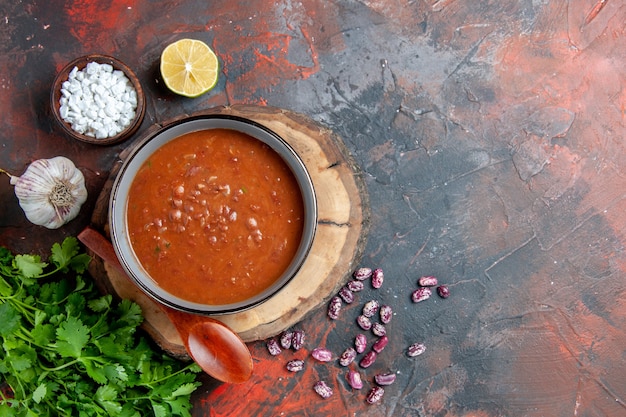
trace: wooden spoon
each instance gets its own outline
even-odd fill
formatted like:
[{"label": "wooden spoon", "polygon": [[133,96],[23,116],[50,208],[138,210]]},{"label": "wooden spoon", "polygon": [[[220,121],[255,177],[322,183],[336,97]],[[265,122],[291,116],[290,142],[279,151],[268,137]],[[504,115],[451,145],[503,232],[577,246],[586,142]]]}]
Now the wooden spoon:
[{"label": "wooden spoon", "polygon": [[[156,303],[166,314],[176,328],[182,339],[186,349],[193,360],[208,374],[221,381],[231,383],[242,383],[249,379],[252,373],[253,367],[252,357],[248,348],[238,335],[227,326],[219,321],[206,316],[179,311],[157,302]],[[106,262],[113,266],[127,276],[125,271],[116,255],[111,242],[100,233],[91,227],[87,227],[78,235],[78,239],[86,246]]]}]

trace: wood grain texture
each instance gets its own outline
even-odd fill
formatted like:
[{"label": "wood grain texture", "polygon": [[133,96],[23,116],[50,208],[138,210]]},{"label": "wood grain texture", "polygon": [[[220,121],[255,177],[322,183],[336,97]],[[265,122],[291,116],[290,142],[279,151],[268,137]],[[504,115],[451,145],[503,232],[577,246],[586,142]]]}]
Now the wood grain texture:
[{"label": "wood grain texture", "polygon": [[[244,312],[213,316],[237,332],[245,342],[261,340],[275,335],[299,322],[311,311],[321,306],[342,285],[361,257],[366,240],[370,221],[368,197],[361,177],[351,157],[340,139],[333,132],[303,115],[273,107],[250,105],[233,106],[212,108],[192,115],[217,114],[234,115],[250,119],[274,131],[293,147],[302,159],[308,170],[315,189],[318,206],[318,220],[317,229],[310,254],[293,280],[283,289],[264,303]],[[102,291],[133,300],[142,307],[146,320],[144,328],[159,345],[174,356],[185,357],[186,353],[176,330],[152,299],[143,293],[116,269],[94,256],[90,270]],[[92,217],[92,226],[108,235],[108,205],[111,189],[121,163],[128,153],[123,151],[117,164],[112,168],[110,177],[99,196]],[[169,123],[148,128],[148,132],[167,126]]]}]

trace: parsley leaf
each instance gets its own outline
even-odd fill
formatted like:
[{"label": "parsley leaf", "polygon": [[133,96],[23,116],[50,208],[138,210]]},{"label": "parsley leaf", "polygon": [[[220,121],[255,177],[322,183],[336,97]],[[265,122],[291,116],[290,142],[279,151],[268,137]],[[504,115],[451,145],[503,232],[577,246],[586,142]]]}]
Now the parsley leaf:
[{"label": "parsley leaf", "polygon": [[116,303],[111,296],[99,294],[94,285],[84,274],[91,258],[81,251],[77,240],[72,237],[52,246],[49,263],[43,262],[39,256],[26,254],[14,255],[5,248],[0,247],[0,376],[13,394],[12,398],[0,395],[0,416],[16,416],[23,417],[67,415],[134,417],[143,416],[179,416],[190,417],[190,395],[200,385],[195,376],[202,370],[195,364],[183,364],[163,354],[137,330],[143,319],[140,307],[127,299]]},{"label": "parsley leaf", "polygon": [[75,240],[66,240],[61,243],[63,244],[56,243],[52,246],[50,259],[56,266],[58,268],[64,272],[68,271],[66,270],[67,266],[71,261],[72,258],[78,254],[79,248],[78,242]]},{"label": "parsley leaf", "polygon": [[138,305],[134,303],[129,300],[122,300],[118,307],[119,320],[124,321],[127,325],[132,326],[137,326],[143,322],[143,318],[142,314],[141,309]]},{"label": "parsley leaf", "polygon": [[118,415],[122,410],[122,405],[117,401],[118,393],[114,387],[110,385],[100,386],[96,392],[96,402],[100,405],[106,410],[109,415]]},{"label": "parsley leaf", "polygon": [[39,276],[43,273],[43,269],[48,265],[41,261],[39,256],[35,255],[15,255],[14,262],[15,266],[23,276],[25,278],[31,278]]},{"label": "parsley leaf", "polygon": [[59,327],[56,331],[57,339],[57,350],[60,355],[67,357],[79,358],[89,339],[89,329],[83,324],[81,320],[75,317],[69,317],[65,322],[61,323]]},{"label": "parsley leaf", "polygon": [[35,344],[39,346],[46,346],[50,344],[54,341],[55,335],[55,329],[53,325],[49,323],[42,323],[44,324],[39,324],[34,327],[31,332],[32,339]]},{"label": "parsley leaf", "polygon": [[194,384],[188,383],[180,386],[175,390],[172,392],[171,396],[174,397],[185,396],[190,394],[194,392],[196,388]]},{"label": "parsley leaf", "polygon": [[0,305],[0,336],[7,337],[11,335],[19,328],[20,324],[21,318],[16,310],[9,304],[4,304]]},{"label": "parsley leaf", "polygon": [[89,300],[88,305],[91,310],[97,313],[102,313],[109,309],[112,302],[112,295],[107,295],[95,299]]},{"label": "parsley leaf", "polygon": [[36,403],[40,403],[47,393],[47,385],[43,383],[41,383],[35,390],[33,393],[33,399]]}]

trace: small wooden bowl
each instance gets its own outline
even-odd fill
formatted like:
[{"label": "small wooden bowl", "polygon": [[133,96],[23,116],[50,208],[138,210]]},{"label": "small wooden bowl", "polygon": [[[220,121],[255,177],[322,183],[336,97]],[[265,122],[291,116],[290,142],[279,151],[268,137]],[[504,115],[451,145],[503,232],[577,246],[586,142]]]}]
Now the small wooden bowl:
[{"label": "small wooden bowl", "polygon": [[[51,105],[53,117],[58,123],[64,132],[74,139],[93,144],[100,145],[109,145],[121,142],[132,136],[140,126],[145,115],[146,99],[140,82],[136,75],[127,65],[115,58],[110,56],[95,54],[90,54],[76,59],[65,66],[57,75],[53,83],[51,95]],[[135,117],[127,127],[117,135],[99,139],[94,136],[85,135],[74,130],[60,115],[60,100],[62,95],[61,90],[62,84],[68,80],[70,72],[76,67],[82,71],[90,62],[96,62],[100,64],[110,64],[116,70],[121,70],[131,82],[137,94],[137,106],[135,112]]]}]

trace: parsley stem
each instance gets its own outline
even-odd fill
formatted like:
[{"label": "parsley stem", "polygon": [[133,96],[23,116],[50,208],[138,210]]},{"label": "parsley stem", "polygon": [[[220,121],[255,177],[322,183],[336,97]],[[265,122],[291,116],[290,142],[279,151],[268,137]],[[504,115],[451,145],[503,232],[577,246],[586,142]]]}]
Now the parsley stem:
[{"label": "parsley stem", "polygon": [[31,334],[29,331],[23,328],[21,328],[13,334],[25,342],[29,345],[46,351],[53,352],[57,349],[49,345],[42,345],[35,343]]},{"label": "parsley stem", "polygon": [[60,265],[62,266],[58,266],[56,269],[45,272],[38,276],[37,278],[45,278],[53,275],[59,272],[64,269],[67,265]]},{"label": "parsley stem", "polygon": [[168,380],[177,375],[194,369],[198,367],[198,365],[194,362],[179,370],[168,375],[163,378],[151,381],[151,384],[158,384]]},{"label": "parsley stem", "polygon": [[108,362],[99,357],[81,357],[72,360],[56,367],[52,367],[52,368],[44,366],[45,365],[40,364],[40,367],[45,371],[53,372],[61,370],[67,368],[76,364],[83,363],[86,361],[96,362],[101,364],[105,364]]},{"label": "parsley stem", "polygon": [[51,372],[58,371],[74,365],[81,362],[78,358],[73,360],[65,363],[59,366],[50,368],[40,364],[41,369]]},{"label": "parsley stem", "polygon": [[24,296],[21,294],[16,293],[15,295],[9,298],[0,298],[4,302],[8,301],[12,306],[28,320],[30,324],[34,324],[34,312],[38,310],[37,308],[26,303],[21,300],[18,296]]},{"label": "parsley stem", "polygon": [[[9,407],[19,415],[78,415],[81,411],[90,410],[89,415],[111,415],[107,407],[135,410],[137,415],[154,415],[154,405],[169,404],[172,393],[176,393],[175,401],[183,416],[189,417],[189,395],[199,385],[194,374],[200,372],[200,367],[185,366],[153,349],[150,343],[136,332],[143,319],[140,306],[127,299],[113,303],[111,296],[104,296],[97,291],[93,282],[82,277],[91,259],[86,253],[81,253],[77,239],[72,237],[53,245],[49,263],[43,262],[39,256],[26,254],[14,255],[6,248],[0,247],[0,379],[8,387],[6,392],[0,391],[0,411]],[[12,399],[6,396],[10,389]]]}]

